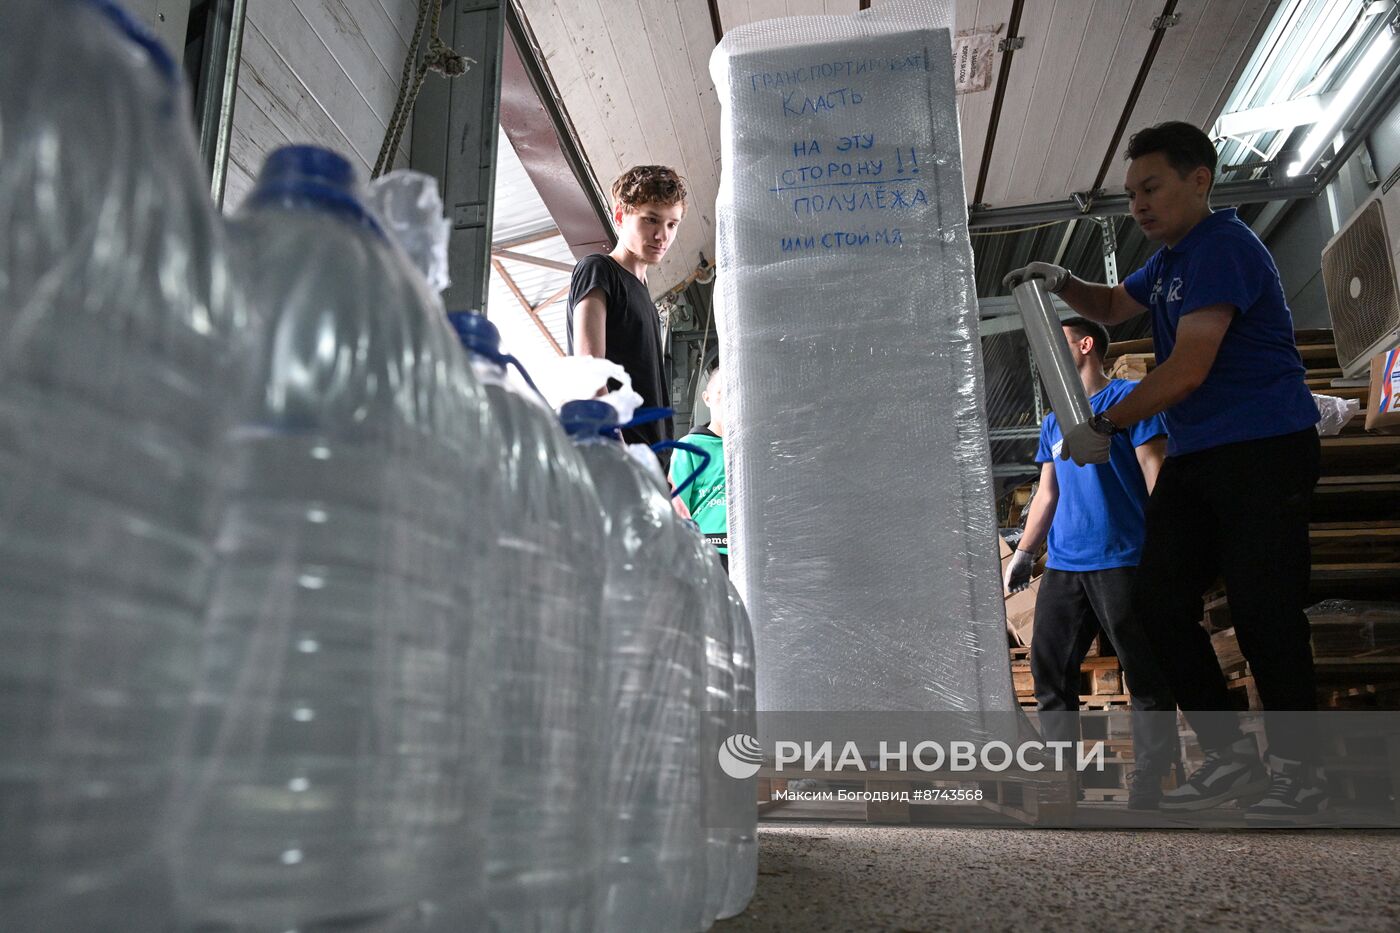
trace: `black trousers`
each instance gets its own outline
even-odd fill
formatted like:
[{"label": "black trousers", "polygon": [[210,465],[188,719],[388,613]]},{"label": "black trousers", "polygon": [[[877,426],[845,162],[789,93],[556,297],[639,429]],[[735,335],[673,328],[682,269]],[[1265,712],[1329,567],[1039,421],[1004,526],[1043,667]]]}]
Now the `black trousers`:
[{"label": "black trousers", "polygon": [[[1205,750],[1220,750],[1240,737],[1237,716],[1210,712],[1232,709],[1225,679],[1205,629],[1200,624],[1203,591],[1220,575],[1224,577],[1232,621],[1265,711],[1311,711],[1317,707],[1309,622],[1304,612],[1310,577],[1309,513],[1320,464],[1320,441],[1312,428],[1293,434],[1223,446],[1166,459],[1146,510],[1146,540],[1133,594],[1133,612],[1145,628],[1175,696]],[[1317,756],[1312,717],[1265,716],[1270,753],[1281,758],[1312,762]]]},{"label": "black trousers", "polygon": [[1102,630],[1114,647],[1132,695],[1135,764],[1139,769],[1161,775],[1177,762],[1176,705],[1143,628],[1130,611],[1134,572],[1133,567],[1079,572],[1046,569],[1037,598],[1031,650],[1031,667],[1042,732],[1048,740],[1079,741],[1079,668],[1095,635]]}]

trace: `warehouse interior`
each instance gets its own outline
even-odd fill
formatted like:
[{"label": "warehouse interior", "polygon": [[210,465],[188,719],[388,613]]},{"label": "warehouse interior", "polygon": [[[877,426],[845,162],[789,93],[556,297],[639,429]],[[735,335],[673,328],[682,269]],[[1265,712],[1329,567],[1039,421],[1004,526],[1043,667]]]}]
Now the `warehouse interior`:
[{"label": "warehouse interior", "polygon": [[[24,647],[9,671],[0,666],[0,691],[19,713],[0,721],[0,810],[19,827],[14,845],[0,843],[0,928],[17,930],[883,930],[1115,929],[1400,929],[1400,0],[18,0],[0,32],[0,78],[34,74],[85,105],[51,106],[40,94],[0,85],[0,474],[14,491],[0,511],[0,629]],[[827,737],[812,711],[956,714],[978,722],[971,732],[1024,738],[1042,728],[1043,691],[1033,647],[1042,587],[1058,569],[1033,531],[1045,469],[1057,461],[1040,455],[1056,385],[1008,276],[1038,261],[1062,268],[1079,284],[1118,287],[1164,246],[1135,219],[1125,177],[1132,134],[1158,124],[1180,121],[1206,133],[1218,163],[1210,178],[1209,208],[1230,209],[1272,257],[1293,329],[1288,348],[1320,410],[1316,487],[1308,486],[1308,577],[1302,582],[1323,751],[1318,763],[1331,795],[1326,817],[1309,829],[1259,830],[1238,805],[1182,814],[1128,808],[1141,756],[1131,738],[1142,729],[1132,673],[1105,627],[1086,641],[1069,677],[1083,739],[1099,741],[1099,770],[1064,779],[987,767],[922,779],[909,770],[887,776],[848,773],[829,756],[787,768],[762,752],[745,780],[721,785],[755,829],[714,894],[713,826],[707,891],[677,896],[691,913],[631,890],[620,907],[559,864],[586,860],[541,830],[553,818],[563,824],[612,800],[603,777],[542,772],[491,794],[510,798],[513,816],[497,827],[501,805],[472,821],[483,763],[447,764],[450,748],[492,718],[487,702],[432,661],[432,651],[471,653],[480,676],[496,662],[486,659],[473,636],[444,634],[455,625],[446,604],[472,601],[472,612],[499,613],[501,629],[536,627],[547,650],[512,649],[540,668],[527,670],[506,701],[534,716],[549,756],[584,739],[567,733],[584,706],[562,687],[566,663],[549,659],[593,639],[608,644],[606,614],[586,631],[579,602],[604,606],[616,587],[602,530],[591,538],[573,520],[609,495],[587,457],[575,457],[578,438],[616,437],[633,414],[575,408],[562,430],[553,410],[591,397],[607,379],[569,366],[577,335],[569,333],[578,263],[596,254],[624,249],[612,181],[633,166],[674,166],[689,192],[674,241],[642,280],[659,320],[661,366],[676,440],[724,416],[714,404],[712,372],[722,364],[731,421],[740,402],[741,374],[755,392],[792,393],[791,408],[765,413],[772,440],[755,440],[741,470],[729,443],[730,547],[721,573],[712,547],[689,550],[676,531],[611,519],[606,532],[637,550],[622,560],[640,579],[651,565],[637,555],[655,548],[700,569],[726,632],[727,700],[735,717],[696,727],[708,771],[714,771],[712,740],[751,733],[769,742],[784,728]],[[83,57],[93,9],[155,37],[177,75],[181,140],[154,202],[148,194],[81,194],[116,213],[72,229],[132,228],[92,256],[172,249],[178,261],[148,255],[130,267],[161,266],[148,276],[176,294],[189,268],[228,246],[230,270],[256,249],[269,261],[267,280],[241,296],[237,273],[207,273],[208,308],[227,287],[237,332],[253,333],[257,302],[282,307],[269,282],[287,276],[287,295],[336,291],[347,302],[390,278],[371,253],[357,254],[355,272],[293,278],[342,242],[314,227],[280,226],[266,211],[270,168],[289,147],[318,147],[339,155],[350,196],[399,169],[423,173],[432,195],[414,202],[442,227],[432,259],[442,281],[382,286],[374,301],[414,301],[429,289],[444,318],[412,338],[429,347],[383,382],[440,366],[441,328],[470,375],[487,360],[503,374],[472,398],[530,395],[506,404],[507,415],[466,415],[467,407],[396,400],[384,409],[421,410],[439,447],[392,433],[385,473],[299,473],[296,466],[264,467],[298,478],[270,494],[254,483],[259,453],[208,457],[207,553],[123,549],[132,528],[156,521],[130,505],[156,480],[151,476],[113,486],[127,499],[108,535],[68,516],[100,481],[79,475],[68,505],[26,508],[49,464],[104,450],[91,469],[103,473],[125,445],[82,413],[43,432],[44,411],[63,409],[66,361],[49,343],[29,344],[47,305],[100,293],[122,277],[95,278],[84,293],[85,240],[42,214],[58,186],[42,170],[45,147],[24,139],[28,119],[58,135],[71,113],[140,128],[145,117],[130,118],[117,81],[109,101]],[[880,479],[833,476],[820,496],[800,483],[841,460],[806,456],[800,445],[814,437],[786,424],[825,422],[830,398],[800,395],[846,331],[814,313],[811,334],[797,327],[773,339],[810,354],[794,361],[791,382],[780,372],[769,385],[758,375],[782,367],[735,351],[780,259],[728,263],[743,228],[745,180],[772,168],[743,148],[762,133],[742,126],[742,90],[718,80],[732,62],[765,55],[834,56],[811,36],[861,36],[907,9],[936,10],[942,20],[911,26],[951,40],[954,86],[939,85],[933,100],[950,106],[958,137],[936,163],[962,192],[944,192],[960,212],[941,240],[968,289],[957,297],[917,293],[938,277],[917,277],[895,297],[879,257],[869,260],[870,305],[908,306],[909,351],[953,372],[946,419],[928,427],[921,392],[944,383],[880,381],[878,371],[850,391],[868,399],[869,423],[838,408],[829,425],[855,448],[903,451],[908,466],[951,437],[947,459],[929,455],[913,510],[890,494],[872,513],[893,520],[920,511],[966,524],[938,530],[929,578],[921,590],[918,547],[907,560],[901,540],[841,543],[871,552],[870,566],[909,563],[908,577],[833,567],[800,530],[831,531],[823,511],[847,493],[859,505],[880,494]],[[276,550],[277,535],[248,532],[267,516],[250,506],[246,516],[226,503],[261,494],[317,522],[322,499],[341,494],[327,477],[362,481],[403,511],[379,530],[378,548],[352,538],[359,525],[329,523],[356,578],[327,617],[351,619],[356,602],[385,618],[446,612],[438,634],[373,635],[401,641],[391,661],[379,653],[371,679],[384,691],[369,714],[349,695],[360,675],[347,668],[346,711],[328,729],[349,726],[355,714],[373,719],[359,743],[384,741],[410,763],[357,766],[346,778],[330,743],[320,779],[376,787],[315,804],[254,784],[248,762],[270,762],[283,785],[307,779],[280,764],[297,756],[276,726],[228,713],[289,697],[298,722],[310,722],[336,690],[322,683],[299,693],[272,645],[310,656],[334,642],[291,610],[244,649],[225,639],[252,610],[211,608],[248,568],[221,569],[241,547],[268,549],[262,567],[295,570],[286,590],[229,591],[274,616],[336,574],[298,566],[294,546]],[[1223,570],[1201,594],[1198,620],[1252,743],[1276,708],[1242,609],[1234,617]],[[342,851],[298,881],[316,897],[280,889],[273,870],[231,875],[277,819],[339,811],[348,826],[363,817],[378,835],[345,842]],[[157,636],[177,631],[174,606],[201,599],[194,585],[163,587],[141,561],[177,577],[207,563],[215,582],[193,639],[157,656],[149,637],[83,640],[108,617],[125,624],[143,603],[159,606]],[[182,369],[147,381],[180,387],[185,420],[222,424],[218,407],[184,382],[202,370],[248,393],[251,371],[220,375],[237,356],[254,352],[231,338],[226,350],[152,339],[157,370],[163,353],[187,354]],[[1151,312],[1108,325],[1105,379],[1138,382],[1167,363]],[[803,613],[821,616],[834,603],[866,599],[870,616],[851,614],[850,630],[897,617],[870,663],[818,668],[849,632],[800,628]],[[900,694],[873,690],[839,708],[819,686],[878,681],[905,651],[947,679],[918,687],[919,701],[890,705]],[[485,507],[482,490],[496,490],[487,421],[511,422],[523,442],[500,459],[527,476],[532,459],[586,465],[537,481],[500,479],[514,501]],[[270,413],[283,392],[300,419],[328,418],[335,406],[307,400],[322,390],[313,370],[292,375],[263,398],[256,425],[227,435],[295,433]],[[909,600],[946,593],[966,620],[945,642],[908,637],[910,620],[887,590],[909,589]],[[1214,755],[1174,705],[1169,720],[1174,756],[1153,793],[1170,795]],[[86,84],[66,85],[19,53],[65,31],[74,30],[72,69]],[[209,214],[170,220],[174,236],[149,232],[150,204],[193,188],[209,194]],[[359,339],[325,319],[277,350],[323,342],[320,359]],[[188,704],[160,696],[164,718],[137,721],[146,689],[124,692],[132,682],[187,690]],[[484,891],[462,888],[455,897],[430,887],[423,864],[479,876]],[[529,531],[486,541],[473,531],[478,511],[421,506],[460,499],[505,528],[514,520]],[[170,464],[172,453],[138,461],[169,490],[204,487]],[[67,577],[51,604],[45,550],[64,547],[64,534],[83,536],[60,564]],[[680,483],[652,463],[661,494],[647,484],[627,485],[629,496],[665,504]],[[421,830],[443,812],[472,827],[471,843]],[[553,588],[541,617],[509,601],[510,589]],[[455,473],[412,478],[400,486],[385,477],[453,456]],[[1050,325],[1072,317],[1071,293],[1042,292]],[[1021,543],[1033,544],[1019,588],[1002,586]],[[261,793],[263,821],[242,837],[240,808]],[[153,157],[125,140],[96,148],[136,163]],[[229,683],[216,688],[170,671],[222,671]],[[792,307],[822,306],[828,282],[814,282]],[[356,209],[368,228],[388,219],[387,201]],[[47,795],[43,768],[68,768],[74,778]],[[300,844],[279,843],[280,869],[303,862]],[[193,832],[205,853],[170,868]],[[776,19],[828,17],[830,25],[784,27]],[[366,915],[339,916],[331,906],[342,894]],[[61,331],[58,342],[99,344],[83,330]],[[96,684],[79,702],[62,693],[76,680]],[[485,728],[509,749],[515,723]],[[588,909],[555,908],[576,886]],[[659,850],[627,853],[623,862],[663,861]],[[168,775],[158,772],[177,736],[180,756]],[[513,907],[482,909],[479,897],[516,898]],[[867,131],[861,113],[828,132]],[[909,437],[890,439],[882,426],[910,421]],[[507,857],[477,839],[503,832]],[[71,593],[121,606],[97,613]],[[76,746],[55,742],[84,720]],[[107,811],[127,808],[141,833]],[[615,709],[590,712],[601,724],[622,716]],[[208,853],[229,839],[227,865]],[[64,625],[61,637],[42,628],[53,615]],[[123,283],[104,301],[130,303]],[[542,394],[552,434],[537,422]],[[866,282],[856,259],[842,274]],[[967,311],[962,330],[944,305]],[[466,596],[480,575],[499,578]],[[42,30],[33,11],[54,8]],[[796,514],[786,523],[766,522],[778,512]]]}]

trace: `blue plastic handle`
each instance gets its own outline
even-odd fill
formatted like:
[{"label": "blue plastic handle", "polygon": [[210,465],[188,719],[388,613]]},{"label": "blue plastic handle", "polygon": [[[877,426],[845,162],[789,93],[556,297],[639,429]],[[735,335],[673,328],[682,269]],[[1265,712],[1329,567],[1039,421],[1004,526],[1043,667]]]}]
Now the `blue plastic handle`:
[{"label": "blue plastic handle", "polygon": [[179,68],[171,55],[149,29],[131,16],[126,10],[112,0],[82,0],[87,4],[107,17],[127,38],[146,52],[156,70],[169,82],[174,83],[179,80]]},{"label": "blue plastic handle", "polygon": [[643,407],[635,410],[632,419],[625,423],[617,426],[619,430],[628,429],[655,422],[673,416],[674,410],[667,407]]},{"label": "blue plastic handle", "polygon": [[712,459],[712,455],[700,447],[682,442],[668,440],[651,445],[651,449],[655,452],[670,449],[684,450],[700,457],[701,463],[684,482],[677,486],[671,494],[671,498],[676,498],[697,479],[699,475],[708,468]]},{"label": "blue plastic handle", "polygon": [[518,358],[501,350],[499,344],[499,332],[481,313],[473,311],[454,311],[447,315],[463,346],[469,353],[474,353],[503,368],[514,367],[531,389],[543,400],[543,395]]}]

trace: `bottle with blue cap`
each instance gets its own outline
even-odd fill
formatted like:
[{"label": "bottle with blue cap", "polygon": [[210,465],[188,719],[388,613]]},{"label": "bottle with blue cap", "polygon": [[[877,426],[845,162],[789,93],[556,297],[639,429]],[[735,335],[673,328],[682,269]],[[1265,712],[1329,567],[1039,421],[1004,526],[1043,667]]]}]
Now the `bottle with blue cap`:
[{"label": "bottle with blue cap", "polygon": [[707,834],[704,826],[701,730],[706,692],[705,583],[682,523],[668,501],[667,485],[653,456],[633,457],[617,438],[618,414],[607,401],[591,399],[568,402],[560,416],[594,480],[605,514],[606,583],[604,601],[607,708],[611,711],[606,745],[610,757],[602,800],[606,821],[600,929],[611,931],[649,930],[688,933],[709,927],[713,914],[706,915]]},{"label": "bottle with blue cap", "polygon": [[604,576],[603,517],[592,479],[552,411],[540,399],[521,364],[501,350],[497,328],[481,314],[456,311],[449,315],[491,404],[504,441],[500,458],[504,509],[498,542],[499,617],[495,620],[493,706],[490,722],[500,732],[491,744],[500,750],[486,842],[486,929],[494,931],[595,931],[601,818],[596,802],[604,778],[601,605]]},{"label": "bottle with blue cap", "polygon": [[171,921],[170,832],[211,560],[214,453],[236,334],[249,331],[230,300],[221,231],[188,119],[188,102],[171,56],[112,3],[89,0],[3,0],[0,7],[0,677],[0,930],[167,929]]},{"label": "bottle with blue cap", "polygon": [[182,836],[181,918],[185,928],[242,930],[459,928],[478,908],[483,811],[477,796],[489,783],[492,755],[486,754],[488,621],[498,612],[480,581],[490,579],[498,513],[495,456],[501,445],[485,398],[433,297],[362,204],[355,172],[345,158],[324,149],[298,146],[272,152],[232,227],[238,270],[249,304],[267,318],[265,340],[248,358],[250,391],[233,403],[237,416],[220,452],[226,501],[220,525],[195,730],[195,779]]}]

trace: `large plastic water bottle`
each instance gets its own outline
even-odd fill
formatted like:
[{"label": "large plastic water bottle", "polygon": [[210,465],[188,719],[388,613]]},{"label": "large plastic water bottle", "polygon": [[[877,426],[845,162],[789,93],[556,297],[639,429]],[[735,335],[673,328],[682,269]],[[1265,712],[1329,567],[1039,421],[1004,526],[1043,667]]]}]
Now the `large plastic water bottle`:
[{"label": "large plastic water bottle", "polygon": [[605,565],[602,512],[591,476],[552,412],[525,383],[513,384],[495,327],[482,315],[463,312],[450,315],[488,397],[504,440],[501,462],[505,510],[499,540],[501,609],[492,656],[495,674],[492,716],[501,752],[487,838],[487,929],[504,933],[595,930],[602,819],[596,802],[606,762],[602,740],[602,635],[600,615]]},{"label": "large plastic water bottle", "polygon": [[[704,708],[709,728],[702,733],[712,740],[730,734],[735,698],[732,639],[727,576],[714,548],[706,542],[693,523],[684,523],[693,567],[704,582],[702,597],[706,665]],[[705,917],[710,923],[722,914],[734,849],[731,826],[733,821],[733,780],[715,766],[708,755],[702,763],[707,847]]]},{"label": "large plastic water bottle", "polygon": [[0,5],[0,930],[161,930],[169,923],[168,824],[208,582],[212,465],[234,329],[218,223],[197,156],[177,69],[168,55],[110,4],[72,0],[5,0]]},{"label": "large plastic water bottle", "polygon": [[[756,777],[743,780],[729,778],[726,788],[727,827],[730,835],[729,870],[719,920],[736,916],[746,909],[756,889],[758,849],[757,836]],[[735,733],[757,737],[754,636],[745,606],[732,583],[726,580],[728,615],[730,625],[734,690],[731,724]]]},{"label": "large plastic water bottle", "polygon": [[566,403],[560,415],[593,477],[607,519],[604,613],[610,719],[607,746],[611,754],[603,801],[607,821],[601,929],[612,931],[672,931],[690,933],[710,925],[705,916],[706,835],[704,828],[700,736],[705,690],[704,600],[706,580],[698,572],[685,530],[671,508],[660,471],[649,473],[619,442],[607,436],[617,424],[616,412],[605,401],[589,400]]},{"label": "large plastic water bottle", "polygon": [[250,360],[252,388],[222,449],[227,501],[221,524],[198,711],[196,783],[189,796],[181,881],[183,924],[200,929],[256,930],[465,928],[475,915],[483,813],[478,796],[488,780],[485,629],[500,612],[477,583],[491,577],[497,514],[493,458],[500,445],[485,399],[434,300],[362,206],[353,169],[342,157],[322,149],[293,146],[271,154],[233,229],[233,240],[249,302],[268,317],[266,340]]}]

